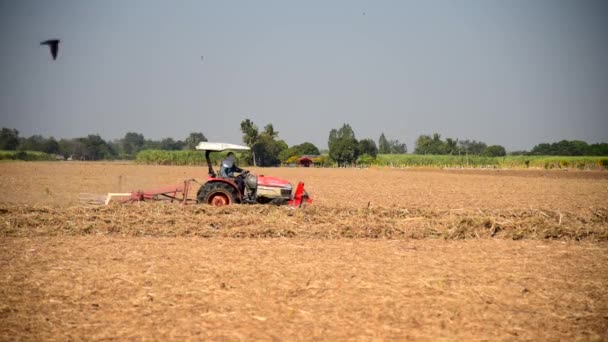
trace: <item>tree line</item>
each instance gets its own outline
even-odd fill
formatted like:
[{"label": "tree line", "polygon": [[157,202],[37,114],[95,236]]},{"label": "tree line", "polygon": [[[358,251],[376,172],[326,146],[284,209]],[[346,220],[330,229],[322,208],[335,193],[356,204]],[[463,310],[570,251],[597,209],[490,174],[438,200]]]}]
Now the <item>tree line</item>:
[{"label": "tree line", "polygon": [[[345,124],[339,129],[332,129],[329,134],[328,144],[329,148],[329,158],[340,165],[357,163],[370,164],[374,163],[377,154],[403,154],[407,152],[407,146],[397,140],[388,140],[382,132],[377,145],[371,138],[357,140],[354,132],[349,124]],[[415,147],[413,153],[419,155],[450,155],[490,157],[500,157],[508,155],[506,149],[500,145],[488,145],[484,142],[475,140],[451,138],[442,139],[438,132],[431,135],[420,135],[416,140]],[[608,143],[589,144],[583,141],[573,141],[563,140],[559,142],[538,144],[530,151],[517,151],[509,153],[509,155],[544,156],[608,156]]]},{"label": "tree line", "polygon": [[241,122],[241,131],[243,135],[243,142],[252,149],[248,154],[247,161],[250,165],[263,166],[272,166],[295,163],[301,156],[310,156],[317,163],[325,164],[331,161],[341,165],[359,162],[365,163],[376,158],[377,154],[402,154],[407,152],[407,145],[396,140],[389,140],[381,133],[378,146],[372,138],[357,140],[350,124],[344,124],[340,129],[332,129],[329,134],[328,145],[328,156],[322,156],[318,147],[308,141],[290,147],[279,137],[279,133],[274,128],[272,124],[267,124],[262,131],[250,119],[246,119]]},{"label": "tree line", "polygon": [[500,145],[493,145],[489,146],[485,143],[480,141],[466,139],[462,140],[451,138],[441,139],[441,134],[435,133],[432,135],[420,135],[416,141],[416,147],[414,153],[419,154],[448,155],[477,155],[489,157],[497,157],[506,155],[506,151],[504,147]]},{"label": "tree line", "polygon": [[110,141],[106,141],[97,134],[91,134],[84,137],[57,140],[53,137],[46,138],[40,135],[33,135],[27,138],[21,137],[16,129],[3,128],[0,132],[0,150],[13,151],[35,151],[58,155],[66,159],[70,158],[74,160],[89,160],[134,159],[138,152],[149,149],[168,150],[186,150],[193,149],[199,142],[208,140],[201,132],[192,132],[183,140],[175,140],[171,138],[166,138],[159,140],[145,139],[142,133],[127,132],[123,138]]},{"label": "tree line", "polygon": [[285,163],[295,162],[298,157],[305,155],[312,155],[316,156],[320,155],[319,149],[313,144],[309,142],[305,142],[291,147],[283,140],[279,138],[279,132],[275,130],[272,124],[267,124],[261,132],[256,124],[248,118],[241,122],[241,131],[243,134],[243,142],[251,148],[247,158],[247,164],[257,166],[276,166]]},{"label": "tree line", "polygon": [[[355,164],[373,164],[378,154],[405,154],[408,150],[406,144],[396,139],[389,139],[381,132],[377,142],[370,138],[357,139],[354,131],[350,125],[345,123],[339,128],[330,130],[328,140],[328,154],[322,156],[318,147],[308,141],[290,147],[285,141],[279,138],[279,133],[270,122],[261,131],[251,119],[244,119],[240,125],[244,143],[251,148],[244,161],[249,165],[266,166],[295,163],[301,156],[316,156],[316,161],[324,164],[332,162],[340,165]],[[26,138],[20,136],[16,129],[2,128],[0,135],[0,150],[17,151],[39,151],[77,160],[134,159],[139,152],[145,150],[163,150],[168,151],[193,150],[198,143],[207,139],[202,132],[193,132],[181,141],[168,138],[157,140],[146,139],[141,133],[127,132],[123,138],[110,141],[104,140],[97,134],[71,139],[46,138],[40,135],[33,135]],[[438,132],[431,135],[421,135],[417,138],[413,153],[421,155],[471,155],[487,157],[496,157],[508,155],[505,148],[499,145],[488,145],[481,141],[451,138],[443,139]],[[583,141],[573,141],[563,140],[558,142],[537,144],[531,151],[516,151],[508,154],[512,155],[581,156],[608,156],[608,143],[589,144]]]},{"label": "tree line", "polygon": [[[431,136],[427,135],[421,135],[417,140],[415,154],[456,155],[468,154],[475,155],[493,157],[507,155],[505,148],[499,145],[495,145],[487,146],[484,142],[472,140],[461,140],[449,138],[442,140],[440,135],[436,133]],[[601,143],[589,144],[583,141],[575,140],[570,141],[566,140],[562,140],[554,143],[542,143],[535,146],[529,151],[515,151],[508,153],[510,155],[539,156],[608,156],[608,143]]]},{"label": "tree line", "polygon": [[542,155],[565,156],[608,156],[608,143],[602,143],[588,144],[587,142],[576,140],[571,141],[565,140],[553,143],[544,143],[537,145],[529,152],[520,153],[526,155]]}]

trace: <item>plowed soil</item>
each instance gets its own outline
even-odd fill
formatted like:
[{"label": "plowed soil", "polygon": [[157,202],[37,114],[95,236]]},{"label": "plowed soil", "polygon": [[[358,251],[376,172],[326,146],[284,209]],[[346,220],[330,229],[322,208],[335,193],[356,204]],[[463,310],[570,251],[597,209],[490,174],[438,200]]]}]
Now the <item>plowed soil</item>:
[{"label": "plowed soil", "polygon": [[[316,204],[332,206],[367,207],[368,203],[374,206],[390,207],[452,209],[468,208],[495,209],[548,208],[564,211],[575,211],[582,208],[606,206],[608,195],[608,171],[560,171],[460,170],[360,169],[250,168],[252,172],[286,179],[293,182],[304,181]],[[2,203],[39,204],[63,207],[78,205],[78,193],[94,193],[123,192],[179,184],[186,179],[195,178],[202,181],[206,178],[207,167],[153,166],[111,163],[28,163],[0,163]]]},{"label": "plowed soil", "polygon": [[304,182],[315,203],[301,210],[264,206],[241,206],[217,208],[150,203],[101,207],[82,206],[78,201],[79,193],[121,192],[177,184],[188,178],[205,179],[204,167],[143,166],[124,163],[8,163],[0,164],[0,340],[193,340],[432,340],[441,339],[608,340],[608,172],[558,171],[347,169],[252,169],[256,173]]}]

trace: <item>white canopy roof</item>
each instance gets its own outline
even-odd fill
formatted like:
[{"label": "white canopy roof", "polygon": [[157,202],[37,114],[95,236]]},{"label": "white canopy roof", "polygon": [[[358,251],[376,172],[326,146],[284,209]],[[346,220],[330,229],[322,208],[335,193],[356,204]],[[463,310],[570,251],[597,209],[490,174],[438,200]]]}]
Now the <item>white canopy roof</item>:
[{"label": "white canopy roof", "polygon": [[250,148],[246,146],[226,143],[212,142],[200,142],[196,147],[197,150],[221,151],[228,150],[245,151],[250,150]]}]

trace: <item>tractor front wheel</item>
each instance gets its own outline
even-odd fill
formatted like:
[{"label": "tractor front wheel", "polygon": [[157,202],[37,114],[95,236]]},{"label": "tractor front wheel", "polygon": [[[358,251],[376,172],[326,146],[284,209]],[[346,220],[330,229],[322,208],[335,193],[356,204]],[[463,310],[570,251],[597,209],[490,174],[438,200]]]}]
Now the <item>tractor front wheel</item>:
[{"label": "tractor front wheel", "polygon": [[236,203],[238,198],[237,191],[232,185],[221,182],[216,183],[207,183],[202,186],[199,190],[197,196],[197,202],[211,205],[219,207]]}]

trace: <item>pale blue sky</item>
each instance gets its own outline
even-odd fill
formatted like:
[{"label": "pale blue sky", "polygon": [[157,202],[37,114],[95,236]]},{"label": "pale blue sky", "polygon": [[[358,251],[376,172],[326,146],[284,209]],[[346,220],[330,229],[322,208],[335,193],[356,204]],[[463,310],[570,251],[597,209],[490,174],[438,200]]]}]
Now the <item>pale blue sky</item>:
[{"label": "pale blue sky", "polygon": [[[133,130],[153,139],[168,137],[182,139],[191,131],[202,131],[210,140],[241,143],[240,121],[248,117],[261,127],[270,122],[289,145],[310,141],[325,149],[329,130],[350,122],[358,138],[378,138],[381,132],[407,143],[411,152],[417,135],[438,132],[444,137],[467,138],[505,146],[508,150],[531,149],[536,143],[578,138],[590,142],[608,141],[608,1],[481,0],[477,1],[186,1],[0,1],[0,36],[3,46],[0,56],[0,125],[18,129],[23,137],[35,134],[68,138],[98,133],[106,139],[116,139]],[[62,39],[58,60],[53,62],[46,47],[39,46],[39,42],[51,38]]]}]

